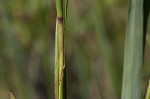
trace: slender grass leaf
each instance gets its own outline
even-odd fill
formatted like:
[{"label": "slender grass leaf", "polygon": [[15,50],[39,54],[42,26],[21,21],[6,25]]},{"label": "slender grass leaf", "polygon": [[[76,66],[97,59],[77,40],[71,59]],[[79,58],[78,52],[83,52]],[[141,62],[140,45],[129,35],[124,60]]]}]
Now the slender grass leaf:
[{"label": "slender grass leaf", "polygon": [[143,0],[130,0],[129,7],[129,12],[127,25],[126,30],[125,50],[124,56],[124,60],[123,77],[122,94],[122,99],[141,99],[141,81],[142,76],[141,69],[143,62],[143,37],[144,39],[143,32]]},{"label": "slender grass leaf", "polygon": [[144,99],[150,99],[150,79],[149,82],[147,89],[146,98]]}]

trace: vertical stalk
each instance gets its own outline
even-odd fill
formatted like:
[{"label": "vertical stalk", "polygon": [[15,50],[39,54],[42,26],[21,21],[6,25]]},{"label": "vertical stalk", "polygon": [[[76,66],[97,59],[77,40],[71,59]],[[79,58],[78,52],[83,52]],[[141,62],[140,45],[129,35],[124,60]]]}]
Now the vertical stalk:
[{"label": "vertical stalk", "polygon": [[143,38],[144,40],[143,31],[143,0],[130,0],[129,7],[129,13],[126,32],[125,50],[124,60],[123,77],[122,95],[122,98],[120,99],[141,99],[141,82],[142,78],[141,67],[143,63]]},{"label": "vertical stalk", "polygon": [[150,99],[150,81],[149,79],[148,88],[147,86],[147,91],[145,99]]},{"label": "vertical stalk", "polygon": [[64,65],[65,67],[64,62],[64,28],[63,24],[64,26],[63,21],[63,4],[62,0],[56,0],[56,9],[57,13],[56,24],[56,30],[55,37],[56,35],[55,42],[55,99],[63,99],[63,79]]}]

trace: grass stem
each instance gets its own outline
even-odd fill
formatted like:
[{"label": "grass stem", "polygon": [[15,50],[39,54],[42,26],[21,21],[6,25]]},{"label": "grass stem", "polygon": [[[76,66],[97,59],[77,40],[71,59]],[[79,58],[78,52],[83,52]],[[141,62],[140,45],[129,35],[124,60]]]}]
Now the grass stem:
[{"label": "grass stem", "polygon": [[56,9],[57,13],[56,24],[55,43],[55,99],[63,99],[63,76],[65,67],[64,60],[64,28],[63,24],[64,26],[63,21],[63,4],[62,0],[56,0]]}]

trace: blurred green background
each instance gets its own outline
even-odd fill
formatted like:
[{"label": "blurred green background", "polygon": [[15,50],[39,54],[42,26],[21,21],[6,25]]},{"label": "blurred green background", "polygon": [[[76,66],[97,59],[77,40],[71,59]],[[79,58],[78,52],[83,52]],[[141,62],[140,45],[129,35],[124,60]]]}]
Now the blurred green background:
[{"label": "blurred green background", "polygon": [[[68,99],[120,99],[121,95],[123,57],[124,49],[125,30],[126,22],[128,11],[128,0],[69,0],[68,10],[68,14],[66,22],[65,45],[66,60],[67,78],[67,95]],[[12,92],[17,99],[54,99],[54,60],[55,26],[56,17],[55,0],[0,0],[0,99],[8,99],[8,92]],[[147,38],[146,42],[145,55],[143,69],[143,95],[145,89],[149,73],[150,73],[150,36],[148,32]],[[150,31],[150,21],[149,19],[148,28],[149,33]]]}]

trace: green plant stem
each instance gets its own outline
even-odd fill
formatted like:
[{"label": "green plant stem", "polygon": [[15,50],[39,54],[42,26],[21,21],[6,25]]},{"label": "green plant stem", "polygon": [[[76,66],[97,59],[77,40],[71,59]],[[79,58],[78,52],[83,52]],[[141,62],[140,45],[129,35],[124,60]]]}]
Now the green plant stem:
[{"label": "green plant stem", "polygon": [[63,15],[63,5],[62,0],[56,0],[56,5],[57,17],[62,17]]},{"label": "green plant stem", "polygon": [[130,0],[129,7],[129,13],[127,25],[126,32],[125,50],[124,59],[123,77],[122,94],[122,98],[120,99],[141,99],[141,93],[142,87],[141,89],[142,73],[141,74],[142,67],[141,69],[143,62],[143,46],[144,48],[143,39],[144,39],[143,32],[143,0]]},{"label": "green plant stem", "polygon": [[64,63],[64,35],[63,20],[63,5],[62,0],[56,0],[56,9],[57,13],[56,24],[56,31],[55,35],[56,33],[55,37],[56,35],[55,42],[55,99],[63,99],[63,82],[64,66],[65,66]]}]

